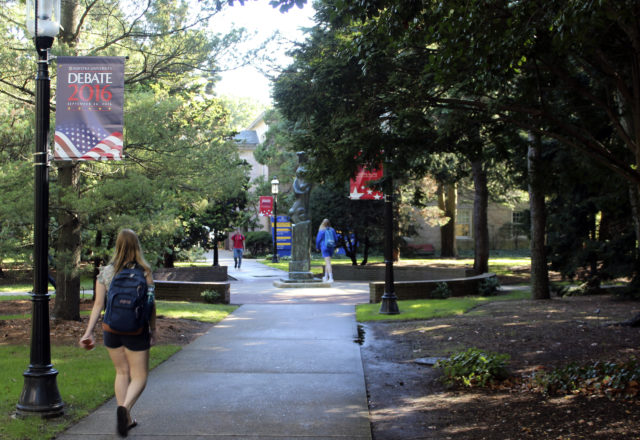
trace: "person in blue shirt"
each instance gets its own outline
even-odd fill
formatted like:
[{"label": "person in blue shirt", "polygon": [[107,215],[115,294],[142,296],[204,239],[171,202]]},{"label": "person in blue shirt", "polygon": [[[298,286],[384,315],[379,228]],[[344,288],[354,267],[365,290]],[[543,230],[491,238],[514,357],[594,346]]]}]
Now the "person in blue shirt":
[{"label": "person in blue shirt", "polygon": [[335,231],[331,226],[329,219],[324,219],[320,225],[316,239],[316,247],[321,253],[325,261],[325,273],[323,278],[323,282],[333,282],[333,277],[331,265],[331,261],[337,242],[337,235]]}]

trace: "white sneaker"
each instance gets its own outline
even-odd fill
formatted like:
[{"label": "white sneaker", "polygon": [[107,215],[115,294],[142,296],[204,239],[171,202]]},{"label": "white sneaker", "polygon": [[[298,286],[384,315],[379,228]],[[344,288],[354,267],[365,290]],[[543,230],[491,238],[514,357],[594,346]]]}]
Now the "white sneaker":
[{"label": "white sneaker", "polygon": [[331,275],[327,280],[327,282],[332,283],[334,282],[333,278]]}]

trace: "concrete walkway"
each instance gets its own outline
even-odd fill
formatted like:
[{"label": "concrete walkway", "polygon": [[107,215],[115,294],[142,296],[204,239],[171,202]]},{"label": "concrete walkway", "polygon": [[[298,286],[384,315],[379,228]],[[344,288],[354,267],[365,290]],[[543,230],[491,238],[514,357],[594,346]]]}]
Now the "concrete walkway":
[{"label": "concrete walkway", "polygon": [[219,257],[219,264],[228,266],[228,275],[231,280],[231,304],[282,304],[307,303],[320,304],[324,303],[339,304],[357,304],[369,302],[369,284],[365,282],[336,282],[329,288],[300,288],[290,289],[275,287],[272,282],[288,277],[288,273],[262,264],[252,259],[243,259],[241,269],[233,269],[234,263],[231,252],[221,251]]},{"label": "concrete walkway", "polygon": [[[354,306],[364,295],[363,284],[349,287],[349,283],[341,283],[329,289],[277,289],[272,287],[273,280],[287,275],[251,260],[244,260],[240,271],[234,271],[232,259],[228,253],[220,253],[220,264],[230,267],[229,274],[237,279],[231,284],[232,302],[243,305],[226,319],[151,372],[147,387],[131,413],[140,424],[130,431],[129,439],[190,439],[371,439],[365,383],[359,346],[354,342],[357,332]],[[115,438],[115,400],[113,399],[57,438],[66,440]]]}]

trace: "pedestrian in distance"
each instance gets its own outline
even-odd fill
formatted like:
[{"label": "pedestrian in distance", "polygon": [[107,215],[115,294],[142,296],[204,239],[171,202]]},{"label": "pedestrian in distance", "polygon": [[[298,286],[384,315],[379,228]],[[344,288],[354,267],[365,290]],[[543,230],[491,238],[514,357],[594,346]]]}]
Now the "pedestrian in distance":
[{"label": "pedestrian in distance", "polygon": [[[125,438],[130,430],[138,424],[131,416],[131,410],[145,388],[148,376],[150,347],[155,344],[156,315],[152,272],[149,264],[145,259],[136,233],[129,229],[123,229],[117,237],[114,255],[108,265],[100,268],[96,284],[95,299],[86,330],[79,342],[85,349],[90,350],[95,347],[94,329],[106,305],[106,309],[103,319],[103,340],[116,372],[114,387],[117,404],[117,433]],[[122,306],[132,304],[130,310]]]},{"label": "pedestrian in distance", "polygon": [[230,237],[233,244],[233,248],[234,268],[240,270],[241,266],[243,254],[245,247],[245,240],[246,240],[245,236],[241,233],[239,228],[237,228],[234,234]]},{"label": "pedestrian in distance", "polygon": [[337,235],[335,231],[331,226],[329,219],[324,219],[320,225],[319,228],[316,239],[316,247],[321,253],[325,261],[325,273],[323,278],[323,282],[334,282],[331,264],[331,259],[335,250],[337,242]]}]

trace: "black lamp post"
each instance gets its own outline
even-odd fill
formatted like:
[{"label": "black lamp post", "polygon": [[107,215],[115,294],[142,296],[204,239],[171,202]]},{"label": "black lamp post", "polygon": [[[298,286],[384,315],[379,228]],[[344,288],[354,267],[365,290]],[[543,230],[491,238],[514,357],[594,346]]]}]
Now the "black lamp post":
[{"label": "black lamp post", "polygon": [[38,56],[38,66],[36,80],[36,125],[35,129],[36,145],[34,157],[35,179],[34,265],[34,288],[32,296],[32,329],[30,355],[30,364],[24,374],[24,385],[17,407],[18,415],[38,415],[42,417],[53,417],[62,415],[64,407],[57,385],[57,372],[51,363],[48,280],[48,237],[49,199],[48,162],[50,95],[50,81],[48,69],[49,51],[59,30],[59,23],[53,20],[60,20],[60,0],[27,0],[27,28],[34,38]]},{"label": "black lamp post", "polygon": [[273,197],[273,215],[274,219],[273,226],[273,252],[272,263],[278,263],[277,244],[277,197],[279,190],[279,180],[275,176],[271,182],[271,190]]},{"label": "black lamp post", "polygon": [[381,314],[400,314],[397,302],[397,297],[395,293],[394,281],[393,258],[393,183],[387,165],[385,164],[384,172],[385,176],[384,207],[384,231],[385,235],[384,246],[385,272],[385,290],[382,299],[381,306],[379,312]]}]

